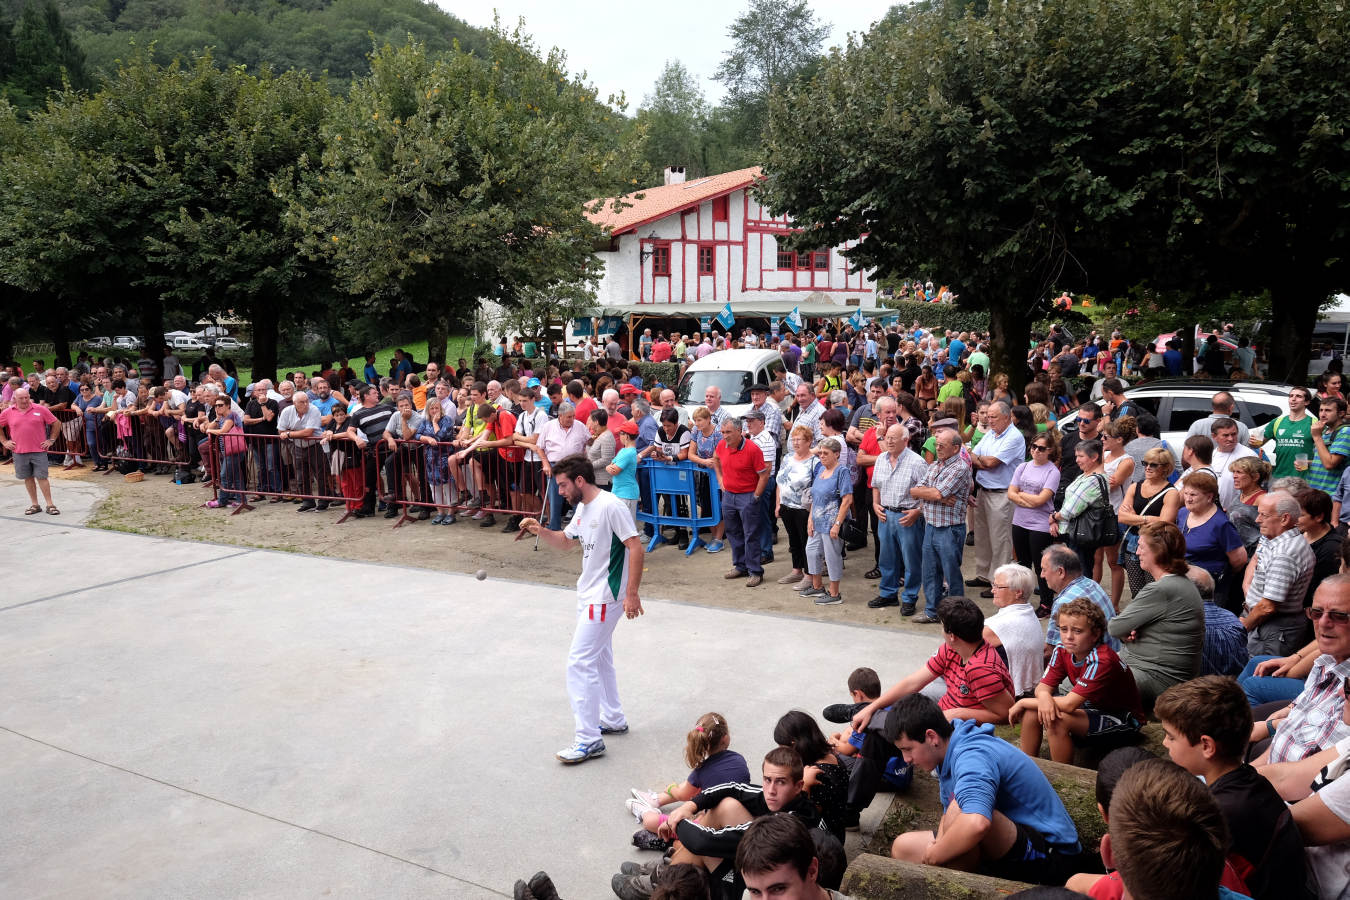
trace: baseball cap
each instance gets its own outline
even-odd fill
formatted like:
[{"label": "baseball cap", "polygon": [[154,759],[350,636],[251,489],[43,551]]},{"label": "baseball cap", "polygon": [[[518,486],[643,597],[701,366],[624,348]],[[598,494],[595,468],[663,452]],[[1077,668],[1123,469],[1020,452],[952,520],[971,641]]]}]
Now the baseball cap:
[{"label": "baseball cap", "polygon": [[537,378],[530,378],[528,381],[526,386],[532,388],[541,386],[541,381]]},{"label": "baseball cap", "polygon": [[634,396],[641,392],[639,392],[638,388],[629,383],[625,383],[620,386],[619,391],[621,396]]},{"label": "baseball cap", "polygon": [[743,418],[748,419],[746,420],[754,419],[762,421],[766,420],[766,416],[762,410],[756,408],[752,408],[744,414]]},{"label": "baseball cap", "polygon": [[630,420],[623,423],[617,428],[618,432],[634,436],[638,435],[639,431],[638,425],[634,422]]}]

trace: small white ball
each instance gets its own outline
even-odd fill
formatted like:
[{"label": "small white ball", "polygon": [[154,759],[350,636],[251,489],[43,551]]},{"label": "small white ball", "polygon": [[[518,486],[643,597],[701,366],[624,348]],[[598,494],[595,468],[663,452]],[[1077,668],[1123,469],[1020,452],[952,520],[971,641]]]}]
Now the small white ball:
[{"label": "small white ball", "polygon": [[481,581],[486,579],[487,573],[485,569],[481,569],[476,572],[476,576],[477,580]]}]

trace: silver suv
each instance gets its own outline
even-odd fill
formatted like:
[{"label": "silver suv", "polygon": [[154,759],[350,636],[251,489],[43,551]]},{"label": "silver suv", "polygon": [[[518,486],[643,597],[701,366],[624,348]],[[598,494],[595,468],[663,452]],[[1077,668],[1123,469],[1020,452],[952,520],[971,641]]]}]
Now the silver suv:
[{"label": "silver suv", "polygon": [[[1157,418],[1162,438],[1176,449],[1182,445],[1192,424],[1209,416],[1212,411],[1211,397],[1222,390],[1231,393],[1235,400],[1234,417],[1251,429],[1258,428],[1289,412],[1288,399],[1289,385],[1248,382],[1229,383],[1202,379],[1162,379],[1127,388],[1124,394],[1128,399]],[[1061,420],[1061,429],[1075,421],[1070,414]]]}]

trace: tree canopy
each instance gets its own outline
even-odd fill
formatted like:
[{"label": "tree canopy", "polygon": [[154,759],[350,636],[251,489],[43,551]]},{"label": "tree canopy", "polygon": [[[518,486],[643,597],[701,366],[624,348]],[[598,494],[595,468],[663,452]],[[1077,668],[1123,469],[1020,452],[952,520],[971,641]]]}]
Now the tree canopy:
[{"label": "tree canopy", "polygon": [[828,244],[865,234],[850,262],[887,271],[938,271],[961,288],[962,301],[990,309],[1000,368],[1017,373],[1030,323],[1041,316],[1051,290],[1070,289],[1109,299],[1143,285],[1199,307],[1210,297],[1270,290],[1274,303],[1273,375],[1298,377],[1307,346],[1291,339],[1310,332],[1318,305],[1345,282],[1350,181],[1345,44],[1350,23],[1345,7],[1302,0],[1007,0],[981,9],[953,0],[895,16],[826,61],[813,79],[774,96],[766,137],[767,202],[810,227],[803,241]]}]

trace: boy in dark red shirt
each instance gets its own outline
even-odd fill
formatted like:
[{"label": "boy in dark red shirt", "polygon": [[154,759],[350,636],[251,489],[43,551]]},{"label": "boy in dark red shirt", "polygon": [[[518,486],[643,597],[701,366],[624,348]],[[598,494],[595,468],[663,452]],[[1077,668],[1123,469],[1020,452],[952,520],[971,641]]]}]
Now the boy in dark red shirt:
[{"label": "boy in dark red shirt", "polygon": [[[1022,722],[1021,747],[1029,756],[1038,757],[1043,731],[1047,735],[1052,760],[1069,764],[1073,756],[1073,738],[1139,730],[1145,717],[1139,693],[1132,674],[1111,648],[1101,642],[1106,630],[1105,616],[1093,602],[1080,598],[1064,605],[1057,613],[1062,645],[1054,648],[1045,674],[1035,690],[1035,697],[1019,700],[1009,714],[1009,723]],[[1071,683],[1070,693],[1055,697],[1055,691],[1066,678]]]}]

